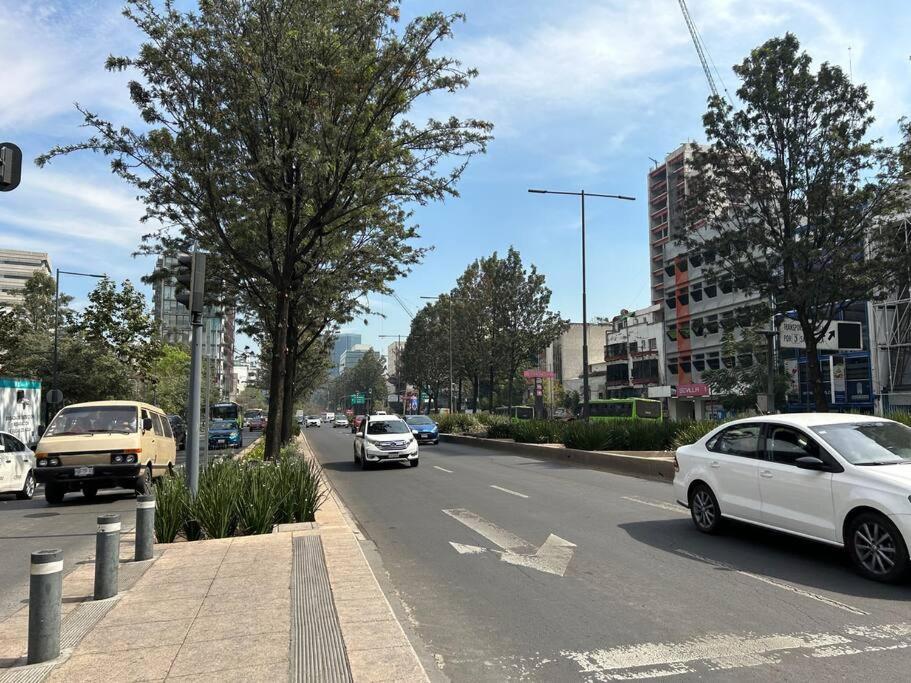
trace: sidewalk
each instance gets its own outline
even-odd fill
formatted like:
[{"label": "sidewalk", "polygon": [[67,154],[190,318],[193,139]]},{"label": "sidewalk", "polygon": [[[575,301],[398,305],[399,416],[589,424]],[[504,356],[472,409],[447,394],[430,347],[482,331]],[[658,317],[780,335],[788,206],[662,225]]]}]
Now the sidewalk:
[{"label": "sidewalk", "polygon": [[[72,643],[52,665],[23,666],[27,645],[28,606],[0,624],[0,680],[94,681],[103,678],[110,681],[295,681],[300,680],[427,681],[426,675],[367,562],[346,513],[331,493],[312,524],[285,525],[272,534],[156,546],[154,561],[121,564],[121,593],[111,600],[91,602],[94,564],[87,564],[65,576],[61,647]],[[121,560],[132,559],[132,536],[123,536]]]}]

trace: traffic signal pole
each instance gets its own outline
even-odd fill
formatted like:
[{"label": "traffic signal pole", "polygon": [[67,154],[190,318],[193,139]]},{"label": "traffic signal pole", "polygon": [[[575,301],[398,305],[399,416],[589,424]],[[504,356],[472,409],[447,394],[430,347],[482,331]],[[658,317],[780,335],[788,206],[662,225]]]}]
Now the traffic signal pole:
[{"label": "traffic signal pole", "polygon": [[202,326],[201,314],[193,313],[191,317],[191,353],[188,422],[187,434],[191,435],[186,448],[186,463],[191,496],[195,497],[198,490],[199,468],[199,438],[200,404],[201,346],[200,333]]}]

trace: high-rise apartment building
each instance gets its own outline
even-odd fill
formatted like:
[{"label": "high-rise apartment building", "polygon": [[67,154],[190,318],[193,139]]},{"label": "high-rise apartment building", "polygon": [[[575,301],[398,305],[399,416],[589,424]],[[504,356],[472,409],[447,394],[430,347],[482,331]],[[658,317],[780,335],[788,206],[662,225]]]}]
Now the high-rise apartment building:
[{"label": "high-rise apartment building", "polygon": [[340,361],[343,353],[357,345],[361,344],[362,340],[361,334],[357,333],[342,333],[337,336],[331,355],[330,377],[335,377],[339,375],[341,371],[339,368]]},{"label": "high-rise apartment building", "polygon": [[51,276],[51,266],[48,253],[6,249],[0,249],[0,311],[21,302],[25,283],[37,272],[44,272]]},{"label": "high-rise apartment building", "polygon": [[702,380],[704,370],[754,362],[753,358],[723,357],[722,352],[722,337],[725,330],[731,330],[736,336],[738,329],[751,325],[763,300],[756,294],[738,290],[730,276],[715,277],[706,271],[716,257],[706,250],[688,249],[682,238],[685,230],[706,230],[705,226],[689,224],[686,218],[685,196],[688,177],[692,175],[693,145],[688,142],[669,154],[663,163],[648,173],[649,251],[652,304],[661,304],[664,318],[665,380],[664,392],[652,391],[651,395],[668,397],[670,416],[681,419],[709,417],[721,408],[712,398],[709,386]]},{"label": "high-rise apartment building", "polygon": [[338,364],[338,368],[339,374],[344,373],[346,369],[353,368],[361,359],[368,352],[373,350],[371,346],[363,344],[354,344],[352,347],[342,352]]},{"label": "high-rise apartment building", "polygon": [[[208,371],[215,374],[210,377],[211,384],[220,387],[220,392],[225,399],[232,396],[235,391],[234,354],[235,328],[235,309],[218,306],[207,306],[204,313],[201,343],[203,358],[211,361]],[[168,343],[189,347],[191,331],[189,311],[176,301],[176,286],[174,280],[158,280],[154,285],[154,316],[161,338]],[[176,260],[172,257],[159,257],[156,266],[156,271],[176,267]]]}]

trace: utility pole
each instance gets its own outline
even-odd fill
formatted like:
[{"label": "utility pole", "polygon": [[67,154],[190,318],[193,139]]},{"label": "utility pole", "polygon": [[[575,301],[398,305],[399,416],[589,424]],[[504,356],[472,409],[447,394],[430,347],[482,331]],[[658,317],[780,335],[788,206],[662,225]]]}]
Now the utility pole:
[{"label": "utility pole", "polygon": [[583,341],[582,345],[583,381],[583,419],[588,421],[590,396],[589,383],[588,340],[586,270],[586,236],[585,213],[585,196],[608,198],[622,200],[635,201],[634,197],[622,195],[615,195],[591,193],[586,193],[583,189],[579,192],[556,191],[537,189],[529,189],[528,193],[576,196],[581,197],[581,221],[582,269],[582,311]]}]

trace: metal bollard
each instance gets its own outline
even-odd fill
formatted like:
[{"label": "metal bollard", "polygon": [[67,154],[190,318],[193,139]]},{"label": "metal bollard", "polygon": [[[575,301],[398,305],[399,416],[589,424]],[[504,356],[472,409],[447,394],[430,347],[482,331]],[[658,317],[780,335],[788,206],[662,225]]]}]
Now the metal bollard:
[{"label": "metal bollard", "polygon": [[150,560],[153,556],[155,505],[155,495],[139,495],[137,500],[134,561]]},{"label": "metal bollard", "polygon": [[97,600],[109,598],[115,596],[118,592],[120,536],[121,526],[120,515],[113,513],[97,516],[97,522],[94,587],[94,599]]},{"label": "metal bollard", "polygon": [[28,664],[34,664],[56,659],[60,653],[60,634],[62,586],[63,551],[58,549],[36,551],[31,553],[28,633]]}]

